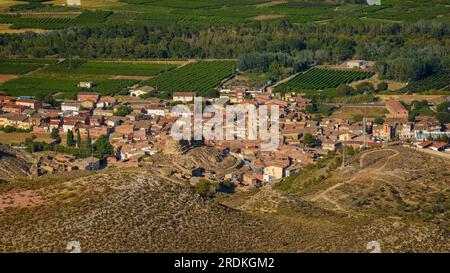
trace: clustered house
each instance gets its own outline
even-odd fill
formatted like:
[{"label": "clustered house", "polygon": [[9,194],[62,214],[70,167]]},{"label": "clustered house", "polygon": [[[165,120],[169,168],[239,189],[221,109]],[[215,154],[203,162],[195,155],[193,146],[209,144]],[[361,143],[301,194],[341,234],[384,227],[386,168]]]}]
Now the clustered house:
[{"label": "clustered house", "polygon": [[[368,146],[379,146],[398,141],[406,141],[414,143],[418,149],[429,149],[438,152],[449,152],[448,142],[438,140],[445,136],[450,137],[447,125],[443,125],[433,118],[420,119],[413,122],[408,122],[408,110],[398,101],[390,101],[386,103],[386,120],[383,124],[375,123],[372,118],[357,122],[348,119],[334,118],[316,119],[304,109],[314,104],[311,99],[292,93],[287,93],[283,96],[270,93],[248,91],[243,88],[220,90],[220,96],[216,98],[204,99],[206,103],[224,109],[230,105],[252,105],[258,108],[263,105],[269,107],[279,106],[279,146],[276,151],[265,152],[261,148],[264,140],[205,140],[203,144],[215,147],[229,153],[245,162],[245,167],[226,175],[228,179],[244,190],[250,187],[271,186],[331,153],[341,153],[343,145],[357,149]],[[196,92],[174,92],[171,100],[166,100],[155,97],[146,98],[142,96],[155,90],[146,86],[133,89],[129,96],[120,97],[103,96],[95,92],[79,92],[74,100],[63,100],[59,108],[52,108],[33,98],[18,98],[10,96],[0,96],[0,128],[10,128],[10,130],[27,130],[32,134],[50,134],[56,130],[65,139],[68,134],[80,135],[83,139],[88,137],[94,141],[105,135],[114,149],[114,154],[108,157],[103,164],[109,164],[119,166],[137,166],[143,156],[151,156],[162,151],[166,140],[170,138],[171,128],[179,117],[172,117],[172,106],[175,102],[186,104],[193,112]],[[81,169],[95,169],[100,167],[100,163],[91,158],[73,164],[65,163],[61,165],[64,170]],[[128,109],[127,113],[119,115],[117,111],[120,107]],[[204,117],[202,122],[206,124],[212,117]],[[74,158],[67,162],[76,162]]]}]

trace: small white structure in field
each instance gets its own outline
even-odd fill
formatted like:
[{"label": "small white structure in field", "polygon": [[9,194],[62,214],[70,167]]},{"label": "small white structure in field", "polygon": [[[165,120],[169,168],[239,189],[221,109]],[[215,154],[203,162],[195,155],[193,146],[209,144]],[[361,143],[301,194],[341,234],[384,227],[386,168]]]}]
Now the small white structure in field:
[{"label": "small white structure in field", "polygon": [[346,62],[346,67],[349,68],[353,68],[357,67],[362,69],[366,69],[368,66],[368,62],[363,60],[351,60]]},{"label": "small white structure in field", "polygon": [[144,95],[150,93],[154,91],[154,88],[153,88],[149,86],[145,86],[132,90],[130,90],[130,96],[133,97],[138,97],[142,95]]},{"label": "small white structure in field", "polygon": [[81,0],[68,0],[66,1],[67,5],[68,6],[80,6],[81,4]]},{"label": "small white structure in field", "polygon": [[89,89],[95,86],[96,85],[92,82],[80,82],[77,86],[81,88],[87,88]]},{"label": "small white structure in field", "polygon": [[367,0],[367,4],[372,6],[373,5],[381,5],[381,0]]}]

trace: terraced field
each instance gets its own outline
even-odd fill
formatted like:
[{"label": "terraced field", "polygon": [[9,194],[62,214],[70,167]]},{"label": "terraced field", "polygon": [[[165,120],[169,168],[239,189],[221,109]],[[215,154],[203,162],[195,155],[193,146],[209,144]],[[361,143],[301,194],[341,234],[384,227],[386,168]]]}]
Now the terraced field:
[{"label": "terraced field", "polygon": [[316,90],[330,88],[335,88],[342,84],[348,84],[352,82],[362,80],[370,77],[375,74],[372,72],[368,72],[356,70],[337,70],[321,69],[315,68],[303,73],[302,73],[285,83],[278,85],[275,89],[276,92],[279,92],[283,90],[290,90],[294,91],[307,90]]}]

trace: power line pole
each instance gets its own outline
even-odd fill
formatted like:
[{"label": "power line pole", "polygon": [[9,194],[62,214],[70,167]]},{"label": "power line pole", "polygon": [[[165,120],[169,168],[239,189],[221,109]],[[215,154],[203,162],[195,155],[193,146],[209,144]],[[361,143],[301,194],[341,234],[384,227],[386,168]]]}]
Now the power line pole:
[{"label": "power line pole", "polygon": [[367,129],[367,119],[365,116],[363,119],[363,146],[364,150],[366,149],[367,145],[366,135]]}]

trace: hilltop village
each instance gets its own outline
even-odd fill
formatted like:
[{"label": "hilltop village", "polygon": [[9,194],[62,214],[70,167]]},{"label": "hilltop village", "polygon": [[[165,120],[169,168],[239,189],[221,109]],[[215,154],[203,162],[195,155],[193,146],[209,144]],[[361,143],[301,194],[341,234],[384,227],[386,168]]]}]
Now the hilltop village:
[{"label": "hilltop village", "polygon": [[[337,118],[332,116],[319,118],[309,110],[316,107],[315,102],[294,93],[275,94],[248,90],[244,88],[220,90],[220,98],[204,99],[209,104],[223,108],[227,105],[248,104],[256,105],[279,106],[280,145],[277,151],[263,152],[260,148],[262,141],[254,140],[230,140],[186,143],[180,145],[172,140],[170,134],[171,127],[177,119],[171,115],[173,105],[184,104],[193,109],[196,92],[174,92],[171,100],[164,100],[148,95],[155,91],[149,86],[131,89],[129,95],[120,97],[104,96],[94,92],[79,92],[75,100],[64,100],[56,107],[44,103],[33,97],[22,97],[0,96],[0,127],[3,137],[16,134],[27,134],[25,141],[18,143],[10,143],[14,149],[26,151],[35,155],[37,159],[36,174],[40,175],[77,170],[92,170],[110,167],[135,167],[140,165],[143,159],[173,150],[181,154],[193,146],[210,146],[236,158],[243,163],[228,173],[220,176],[197,169],[192,171],[191,177],[203,177],[214,180],[226,179],[244,188],[270,184],[281,180],[297,172],[303,168],[330,154],[340,157],[343,153],[351,153],[364,147],[378,147],[386,145],[408,145],[412,148],[426,150],[447,155],[450,151],[448,144],[450,124],[443,124],[433,117],[420,117],[411,122],[409,110],[400,101],[389,101],[384,104],[372,105],[385,110],[384,118],[376,118],[356,117],[351,119]],[[332,105],[336,107],[363,107],[363,105]],[[88,89],[91,83],[79,83]]]}]

